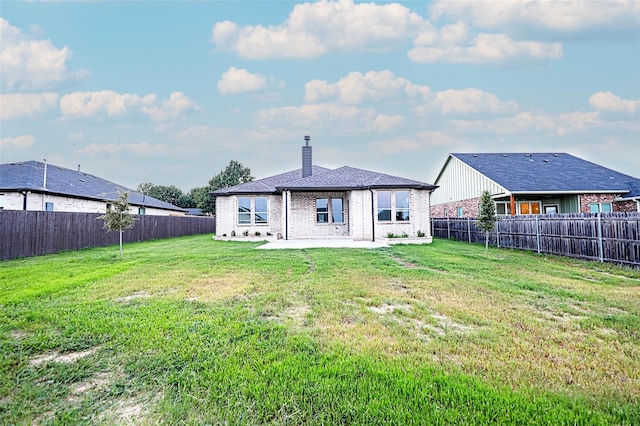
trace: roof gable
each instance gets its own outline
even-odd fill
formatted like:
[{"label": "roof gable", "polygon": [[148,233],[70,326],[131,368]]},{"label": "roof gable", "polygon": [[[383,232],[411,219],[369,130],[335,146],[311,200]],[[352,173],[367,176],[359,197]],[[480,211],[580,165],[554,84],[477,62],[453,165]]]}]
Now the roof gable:
[{"label": "roof gable", "polygon": [[640,188],[640,180],[635,178],[565,153],[452,153],[451,156],[458,159],[511,192],[587,192],[594,191],[598,192],[609,191],[616,193],[627,193],[635,187]]},{"label": "roof gable", "polygon": [[64,168],[47,163],[46,189],[44,185],[44,179],[45,163],[34,161],[0,164],[0,190],[44,192],[65,196],[103,201],[113,201],[119,198],[119,192],[129,192],[128,200],[129,204],[183,212],[184,210],[171,204],[143,194],[106,180],[86,173]]}]

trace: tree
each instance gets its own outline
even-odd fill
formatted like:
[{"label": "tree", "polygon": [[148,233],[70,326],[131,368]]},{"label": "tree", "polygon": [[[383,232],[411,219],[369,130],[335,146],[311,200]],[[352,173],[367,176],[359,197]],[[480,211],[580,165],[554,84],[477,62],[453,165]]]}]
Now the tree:
[{"label": "tree", "polygon": [[[242,166],[242,164],[235,160],[231,160],[228,166],[222,171],[210,180],[207,193],[213,191],[223,188],[229,187],[248,182],[253,181],[254,179],[249,168]],[[215,200],[207,194],[207,199],[203,203],[204,208],[199,206],[204,212],[215,213]]]},{"label": "tree", "polygon": [[485,233],[485,253],[488,253],[489,232],[495,229],[496,222],[498,221],[495,204],[492,199],[489,191],[486,190],[482,192],[480,202],[480,212],[477,220],[477,224]]},{"label": "tree", "polygon": [[130,212],[130,206],[128,202],[128,192],[119,192],[119,198],[115,201],[112,202],[112,206],[105,214],[98,217],[97,219],[104,220],[104,228],[109,232],[112,230],[118,230],[119,234],[120,256],[122,256],[122,237],[124,229],[128,229],[133,227],[135,223],[135,217]]},{"label": "tree", "polygon": [[209,186],[204,186],[202,187],[192,188],[187,195],[189,196],[194,206],[200,209],[204,212],[213,212],[214,206],[209,193],[211,190]]}]

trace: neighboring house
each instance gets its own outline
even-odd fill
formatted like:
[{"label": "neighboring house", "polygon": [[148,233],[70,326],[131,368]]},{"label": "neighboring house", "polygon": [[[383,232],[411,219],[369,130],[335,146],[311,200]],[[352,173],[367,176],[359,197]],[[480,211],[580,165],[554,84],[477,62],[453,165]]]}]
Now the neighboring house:
[{"label": "neighboring house", "polygon": [[173,205],[86,173],[36,161],[27,162],[0,164],[0,210],[16,210],[105,213],[112,201],[117,200],[120,192],[129,192],[128,202],[131,206],[131,213],[145,215],[184,215],[185,210]]},{"label": "neighboring house", "polygon": [[482,190],[488,190],[495,201],[498,214],[541,214],[640,211],[640,179],[629,176],[565,153],[455,153],[449,155],[435,182],[438,188],[431,196],[432,217],[476,217],[479,212],[479,201]]},{"label": "neighboring house", "polygon": [[216,199],[216,233],[218,237],[249,236],[257,235],[276,238],[291,239],[347,238],[355,240],[372,240],[388,237],[391,233],[395,236],[422,237],[424,242],[431,242],[429,207],[429,193],[436,187],[431,184],[350,167],[330,169],[312,165],[311,147],[306,136],[306,145],[302,147],[302,168],[296,170],[212,192]]},{"label": "neighboring house", "polygon": [[200,208],[187,208],[185,209],[186,213],[184,213],[188,216],[207,216],[207,214],[203,212]]}]

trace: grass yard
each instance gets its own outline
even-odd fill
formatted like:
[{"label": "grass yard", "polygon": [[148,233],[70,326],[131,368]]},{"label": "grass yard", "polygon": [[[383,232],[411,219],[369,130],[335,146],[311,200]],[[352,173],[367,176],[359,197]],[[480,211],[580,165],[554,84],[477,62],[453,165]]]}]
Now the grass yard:
[{"label": "grass yard", "polygon": [[429,246],[397,246],[381,249],[252,250],[259,244],[214,241],[206,235],[125,245],[123,259],[114,246],[0,263],[0,424],[426,424],[640,424],[640,270],[494,248],[485,257],[484,246],[437,239]]}]

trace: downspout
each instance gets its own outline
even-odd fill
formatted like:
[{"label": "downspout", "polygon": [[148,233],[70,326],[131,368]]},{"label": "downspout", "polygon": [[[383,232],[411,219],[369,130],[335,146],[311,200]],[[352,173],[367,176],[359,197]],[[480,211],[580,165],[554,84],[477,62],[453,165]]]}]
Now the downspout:
[{"label": "downspout", "polygon": [[286,191],[284,192],[285,198],[285,240],[288,240],[288,205],[289,191],[284,190]]},{"label": "downspout", "polygon": [[29,191],[22,191],[21,193],[23,196],[23,210],[26,211],[27,209],[27,198]]},{"label": "downspout", "polygon": [[372,233],[372,242],[375,242],[375,220],[374,201],[374,193],[371,188],[368,188],[371,194],[371,213]]}]

